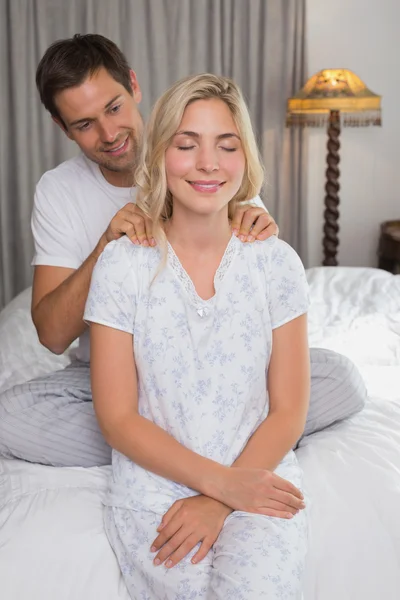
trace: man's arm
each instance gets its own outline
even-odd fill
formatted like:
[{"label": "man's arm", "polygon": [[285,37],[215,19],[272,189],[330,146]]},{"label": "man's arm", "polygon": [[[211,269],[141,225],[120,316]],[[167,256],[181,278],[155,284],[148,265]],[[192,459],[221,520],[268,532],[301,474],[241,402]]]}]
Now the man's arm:
[{"label": "man's arm", "polygon": [[93,252],[77,270],[62,267],[44,266],[36,266],[34,272],[32,298],[32,318],[37,331],[40,342],[55,354],[62,354],[76,338],[80,336],[87,327],[83,320],[83,315],[90,284],[92,272],[98,257],[105,246],[103,238]]},{"label": "man's arm", "polygon": [[87,327],[83,321],[83,314],[89,290],[92,273],[98,258],[108,242],[119,238],[123,235],[127,235],[134,243],[146,243],[153,246],[151,221],[145,217],[140,209],[132,203],[127,203],[114,217],[93,251],[78,269],[43,265],[36,266],[34,272],[32,302],[32,318],[37,331],[40,342],[55,354],[62,354],[76,338],[84,332]]}]

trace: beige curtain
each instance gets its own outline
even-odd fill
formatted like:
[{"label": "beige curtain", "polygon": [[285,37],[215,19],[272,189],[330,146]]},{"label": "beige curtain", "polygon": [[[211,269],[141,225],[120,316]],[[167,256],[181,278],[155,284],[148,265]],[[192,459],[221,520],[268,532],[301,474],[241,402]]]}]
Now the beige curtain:
[{"label": "beige curtain", "polygon": [[52,41],[78,33],[97,32],[111,38],[122,48],[137,73],[143,92],[143,116],[147,116],[154,101],[175,79],[188,74],[209,71],[232,77],[241,85],[247,99],[266,163],[268,180],[264,195],[265,203],[280,225],[281,236],[294,246],[306,262],[305,241],[304,146],[301,133],[285,130],[285,99],[299,88],[304,79],[305,0],[0,0],[0,229],[0,308],[31,283],[32,271],[30,265],[33,249],[30,227],[30,216],[35,185],[43,173],[76,153],[76,148],[58,129],[40,104],[35,86],[35,69],[42,55]]}]

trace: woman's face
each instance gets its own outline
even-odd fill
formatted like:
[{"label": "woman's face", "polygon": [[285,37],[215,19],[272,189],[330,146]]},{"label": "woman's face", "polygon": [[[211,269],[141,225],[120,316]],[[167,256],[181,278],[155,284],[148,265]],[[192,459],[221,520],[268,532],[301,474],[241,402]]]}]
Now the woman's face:
[{"label": "woman's face", "polygon": [[239,190],[243,179],[245,167],[245,158],[238,130],[227,104],[220,99],[195,100],[186,109],[179,127],[168,148],[165,157],[167,184],[173,197],[174,211],[180,207],[188,211],[203,215],[216,213],[226,206]]}]

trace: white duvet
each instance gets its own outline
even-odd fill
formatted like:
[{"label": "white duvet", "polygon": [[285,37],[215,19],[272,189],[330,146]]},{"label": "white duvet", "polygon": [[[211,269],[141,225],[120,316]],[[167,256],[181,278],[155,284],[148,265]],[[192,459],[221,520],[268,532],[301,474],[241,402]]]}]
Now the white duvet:
[{"label": "white duvet", "polygon": [[[354,418],[303,440],[297,453],[304,471],[307,491],[312,500],[309,507],[310,527],[310,546],[305,586],[305,600],[400,600],[400,277],[376,269],[339,268],[314,268],[308,271],[312,301],[309,317],[310,345],[334,349],[349,356],[361,370],[369,391],[367,408]],[[103,530],[101,501],[110,467],[86,469],[60,469],[2,459],[0,465],[0,600],[128,600],[118,567]],[[0,389],[61,367],[68,363],[68,355],[56,358],[39,345],[29,315],[29,289],[0,313]]]}]

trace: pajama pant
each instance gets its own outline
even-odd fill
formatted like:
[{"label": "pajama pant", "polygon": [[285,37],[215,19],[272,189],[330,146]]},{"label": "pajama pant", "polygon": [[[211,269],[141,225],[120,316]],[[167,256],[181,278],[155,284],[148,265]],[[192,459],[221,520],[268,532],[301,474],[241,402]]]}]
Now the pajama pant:
[{"label": "pajama pant", "polygon": [[[229,515],[215,544],[203,561],[194,565],[190,562],[198,547],[174,567],[167,569],[164,565],[154,566],[153,561],[156,554],[150,552],[150,547],[157,535],[156,529],[161,521],[162,514],[141,510],[105,507],[105,526],[109,541],[116,555],[123,577],[132,600],[263,600],[302,600],[302,582],[307,546],[307,527],[306,510],[301,511],[290,520],[269,517],[236,511]],[[294,457],[287,464],[278,466],[276,473],[301,489],[302,485],[301,472]]]},{"label": "pajama pant", "polygon": [[[90,369],[87,363],[76,361],[64,369],[14,387],[0,394],[0,456],[23,459],[31,462],[59,466],[80,466],[84,467],[99,466],[111,463],[111,449],[106,443],[99,429],[93,409],[90,384]],[[304,435],[318,431],[361,410],[366,401],[366,388],[356,367],[348,358],[329,350],[312,348],[310,352],[311,370],[311,388],[310,403]]]}]

